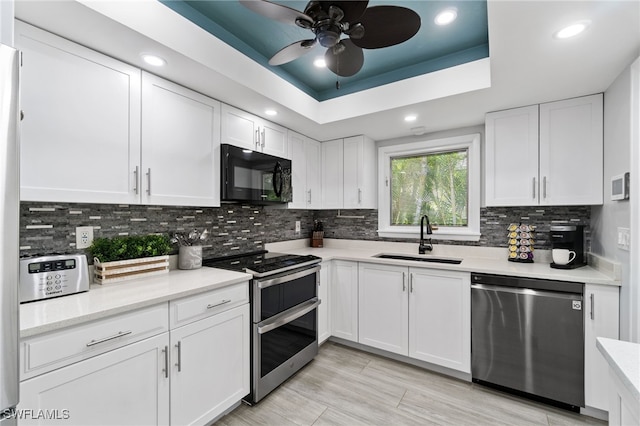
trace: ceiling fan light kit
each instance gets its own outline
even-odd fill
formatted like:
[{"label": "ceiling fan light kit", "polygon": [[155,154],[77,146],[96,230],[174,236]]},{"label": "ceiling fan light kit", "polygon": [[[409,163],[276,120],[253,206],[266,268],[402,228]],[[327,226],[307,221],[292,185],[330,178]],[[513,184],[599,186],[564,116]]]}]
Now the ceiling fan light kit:
[{"label": "ceiling fan light kit", "polygon": [[[325,59],[327,68],[338,76],[347,77],[354,75],[361,69],[364,63],[363,49],[376,49],[392,46],[408,40],[418,32],[421,24],[419,15],[411,9],[397,6],[378,6],[368,7],[368,1],[310,1],[303,12],[265,0],[240,0],[241,4],[254,12],[273,20],[293,24],[313,32],[314,38],[295,42],[281,49],[269,60],[269,64],[275,66],[285,64],[298,58],[306,53],[317,43],[326,48]],[[342,39],[343,34],[348,37]]]}]

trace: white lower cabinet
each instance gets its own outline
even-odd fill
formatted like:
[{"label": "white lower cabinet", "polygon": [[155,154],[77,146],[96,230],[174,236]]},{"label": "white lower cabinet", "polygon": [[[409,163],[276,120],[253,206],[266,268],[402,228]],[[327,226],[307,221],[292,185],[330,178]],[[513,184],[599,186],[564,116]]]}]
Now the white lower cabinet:
[{"label": "white lower cabinet", "polygon": [[332,336],[356,342],[358,341],[358,263],[346,261],[333,261],[331,273],[331,286],[330,290],[331,304],[331,324]]},{"label": "white lower cabinet", "polygon": [[586,309],[584,309],[585,337],[585,405],[602,410],[609,411],[609,365],[596,346],[596,337],[603,337],[615,339],[619,339],[619,288],[615,286],[608,286],[587,284],[585,287],[584,298]]},{"label": "white lower cabinet", "polygon": [[329,279],[331,272],[331,262],[321,262],[320,277],[320,282],[318,290],[318,298],[320,299],[321,303],[318,308],[318,323],[317,327],[318,331],[318,341],[320,344],[327,340],[331,335],[330,299]]},{"label": "white lower cabinet", "polygon": [[20,386],[20,403],[17,408],[24,413],[19,425],[36,425],[59,424],[85,426],[92,425],[156,425],[169,423],[169,379],[165,372],[169,339],[167,332],[159,335],[50,372],[22,382]]},{"label": "white lower cabinet", "polygon": [[250,316],[247,281],[150,307],[26,338],[21,341],[21,358],[20,409],[23,417],[19,425],[46,425],[59,424],[84,426],[93,425],[206,425],[222,415],[250,392]]},{"label": "white lower cabinet", "polygon": [[199,321],[171,330],[171,425],[204,425],[222,414],[249,393],[250,374],[249,305],[246,304]]},{"label": "white lower cabinet", "polygon": [[410,268],[409,273],[409,356],[418,359],[452,369],[467,373],[471,372],[470,359],[471,355],[470,290],[470,274],[461,272]]},{"label": "white lower cabinet", "polygon": [[402,355],[408,355],[408,325],[409,304],[407,278],[409,269],[405,267],[360,263],[358,273],[359,283],[358,300],[359,314],[358,331],[360,343]]},{"label": "white lower cabinet", "polygon": [[359,343],[374,347],[470,374],[470,273],[424,269],[361,263],[359,267],[358,316]]}]

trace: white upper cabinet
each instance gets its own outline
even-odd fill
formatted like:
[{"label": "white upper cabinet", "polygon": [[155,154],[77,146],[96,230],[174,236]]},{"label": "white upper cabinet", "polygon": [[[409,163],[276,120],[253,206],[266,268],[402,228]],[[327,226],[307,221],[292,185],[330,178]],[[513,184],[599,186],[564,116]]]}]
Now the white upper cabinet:
[{"label": "white upper cabinet", "polygon": [[344,208],[354,209],[361,208],[371,209],[377,207],[377,167],[375,141],[361,135],[344,139],[344,170],[343,174],[344,180]]},{"label": "white upper cabinet", "polygon": [[343,208],[343,139],[338,139],[321,143],[321,152],[322,182],[321,186],[322,196],[322,208],[329,209],[338,209]]},{"label": "white upper cabinet", "polygon": [[292,171],[293,201],[288,204],[288,208],[305,209],[313,209],[320,208],[321,204],[321,198],[320,183],[321,175],[321,148],[320,143],[290,130],[288,133],[289,145],[288,151],[292,162]]},{"label": "white upper cabinet", "polygon": [[594,205],[603,203],[603,108],[602,93],[589,96],[503,111],[494,112],[486,114],[485,201],[487,206],[570,205]]},{"label": "white upper cabinet", "polygon": [[287,129],[283,127],[255,116],[239,109],[223,104],[222,107],[222,119],[221,142],[249,149],[284,158],[289,158],[288,145]]},{"label": "white upper cabinet", "polygon": [[150,204],[196,206],[219,206],[220,152],[220,103],[205,96],[147,73],[143,73],[142,86],[142,160],[141,169],[136,173],[140,178],[139,186],[143,204]]},{"label": "white upper cabinet", "polygon": [[139,203],[139,195],[135,194],[136,180],[134,172],[140,161],[140,70],[16,20],[15,46],[22,51],[21,88],[21,100],[24,117],[21,128],[21,199],[32,201],[102,202],[107,203]]},{"label": "white upper cabinet", "polygon": [[534,205],[538,204],[538,105],[490,113],[486,117],[486,176],[485,180],[486,190],[486,204],[490,206],[513,206]]},{"label": "white upper cabinet", "polygon": [[322,149],[322,208],[327,209],[369,209],[377,207],[377,168],[375,141],[361,135],[343,139],[339,139],[321,143]]},{"label": "white upper cabinet", "polygon": [[540,167],[541,191],[540,205],[591,205],[603,203],[603,94],[597,94],[590,96],[565,100],[540,105]]}]

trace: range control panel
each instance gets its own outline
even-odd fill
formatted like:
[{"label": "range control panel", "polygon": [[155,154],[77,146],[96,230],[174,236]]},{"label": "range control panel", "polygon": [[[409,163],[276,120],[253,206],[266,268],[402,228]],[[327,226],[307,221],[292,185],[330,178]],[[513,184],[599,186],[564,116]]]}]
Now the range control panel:
[{"label": "range control panel", "polygon": [[89,290],[89,278],[87,260],[85,255],[59,255],[32,257],[20,260],[20,299],[21,303],[72,294]]}]

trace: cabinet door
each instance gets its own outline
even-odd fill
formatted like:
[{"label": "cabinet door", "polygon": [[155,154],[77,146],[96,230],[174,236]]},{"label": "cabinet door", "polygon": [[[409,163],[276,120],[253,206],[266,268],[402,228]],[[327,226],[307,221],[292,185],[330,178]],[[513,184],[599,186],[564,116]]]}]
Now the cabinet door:
[{"label": "cabinet door", "polygon": [[205,425],[222,414],[249,393],[250,379],[250,323],[249,304],[238,307],[199,321],[171,330],[171,425]]},{"label": "cabinet door", "polygon": [[409,356],[418,359],[470,374],[470,358],[471,352],[470,339],[470,274],[450,271],[439,271],[410,268],[409,299]]},{"label": "cabinet door", "polygon": [[358,262],[334,261],[331,272],[331,287],[330,291],[331,303],[331,318],[332,336],[338,337],[348,340],[358,342]]},{"label": "cabinet door", "polygon": [[524,206],[537,205],[539,193],[538,170],[538,105],[490,113],[486,114],[485,193],[485,201],[487,206]]},{"label": "cabinet door", "polygon": [[331,336],[330,307],[330,282],[329,278],[331,274],[331,262],[324,262],[321,264],[320,275],[320,279],[318,291],[318,296],[321,302],[318,308],[318,337],[319,343],[322,343]]},{"label": "cabinet door", "polygon": [[36,201],[115,203],[139,203],[139,195],[135,193],[136,182],[135,171],[140,162],[140,70],[23,23],[16,20],[16,47],[22,51],[23,57],[21,73],[21,101],[24,117],[21,126],[21,200]]},{"label": "cabinet door", "polygon": [[344,168],[343,177],[344,175],[343,186],[344,208],[376,208],[377,204],[377,190],[376,169],[377,165],[375,147],[375,142],[364,136],[357,136],[344,139],[344,149],[343,158]]},{"label": "cabinet door", "polygon": [[540,105],[540,153],[541,205],[584,205],[603,203],[603,111],[602,94],[549,103]]},{"label": "cabinet door", "polygon": [[307,138],[305,144],[306,166],[306,182],[307,186],[306,201],[306,208],[311,209],[320,209],[322,206],[321,178],[322,164],[322,153],[321,144],[314,140]]},{"label": "cabinet door", "polygon": [[307,207],[307,181],[306,176],[307,174],[306,138],[299,134],[290,131],[288,134],[289,144],[289,151],[292,162],[292,193],[293,201],[288,204],[288,208],[303,209]]},{"label": "cabinet door", "polygon": [[288,151],[288,129],[268,121],[261,121],[259,124],[259,130],[261,141],[261,149],[264,153],[284,158],[290,158]]},{"label": "cabinet door", "polygon": [[168,333],[159,335],[53,371],[22,382],[20,386],[20,401],[18,410],[46,410],[55,415],[59,419],[33,418],[26,417],[20,420],[21,425],[35,425],[58,424],[86,426],[91,425],[156,425],[169,423],[169,379],[165,372],[168,353]]},{"label": "cabinet door", "polygon": [[220,176],[220,103],[200,94],[152,75],[144,73],[142,95],[142,166],[140,172],[143,204],[154,204],[188,206],[219,206]]},{"label": "cabinet door", "polygon": [[321,163],[322,169],[322,208],[327,209],[339,209],[343,208],[343,139],[339,139],[321,143],[322,153],[322,159]]},{"label": "cabinet door", "polygon": [[608,389],[609,380],[608,371],[609,365],[596,347],[596,337],[603,337],[615,339],[619,339],[619,287],[613,286],[587,285],[585,287],[584,309],[585,321],[585,405],[603,410],[608,411],[609,396]]},{"label": "cabinet door", "polygon": [[222,114],[221,131],[221,142],[253,150],[260,150],[257,117],[228,105],[222,103],[221,110]]},{"label": "cabinet door", "polygon": [[408,269],[404,267],[359,263],[358,280],[358,287],[359,329],[358,334],[360,343],[402,355],[408,355],[408,315],[409,311],[408,300]]}]

